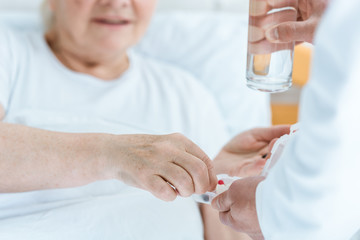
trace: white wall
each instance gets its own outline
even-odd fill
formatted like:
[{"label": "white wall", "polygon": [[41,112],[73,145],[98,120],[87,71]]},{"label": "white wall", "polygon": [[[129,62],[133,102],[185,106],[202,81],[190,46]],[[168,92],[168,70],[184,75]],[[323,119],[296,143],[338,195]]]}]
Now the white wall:
[{"label": "white wall", "polygon": [[[180,9],[191,9],[214,10],[222,10],[231,11],[248,12],[248,4],[249,0],[159,0],[159,10]],[[0,11],[7,10],[34,10],[38,8],[42,0],[0,0]]]}]

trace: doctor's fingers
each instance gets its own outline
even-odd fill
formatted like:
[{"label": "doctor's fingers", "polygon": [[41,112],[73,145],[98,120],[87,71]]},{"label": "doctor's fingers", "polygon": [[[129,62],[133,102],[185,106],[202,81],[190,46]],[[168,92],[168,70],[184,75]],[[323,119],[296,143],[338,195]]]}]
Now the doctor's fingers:
[{"label": "doctor's fingers", "polygon": [[277,125],[279,126],[275,126],[267,128],[256,128],[251,130],[253,135],[257,142],[264,142],[267,144],[271,143],[271,141],[284,135],[290,133],[290,125]]},{"label": "doctor's fingers", "polygon": [[257,156],[253,158],[252,161],[243,166],[241,170],[240,171],[239,175],[235,175],[237,176],[246,177],[251,177],[260,175],[266,163],[267,159],[266,159],[261,156]]},{"label": "doctor's fingers", "polygon": [[[276,138],[272,140],[269,145],[269,150],[271,156],[271,151],[274,146],[276,142],[279,138]],[[267,156],[267,159],[271,157],[269,156]]]},{"label": "doctor's fingers", "polygon": [[291,7],[297,9],[298,5],[298,0],[250,0],[250,16],[262,16],[267,14],[270,10],[278,8]]},{"label": "doctor's fingers", "polygon": [[211,205],[213,208],[220,212],[226,212],[230,211],[230,209],[233,204],[233,200],[231,197],[229,190],[227,190],[212,200]]},{"label": "doctor's fingers", "polygon": [[259,154],[263,157],[261,157],[264,162],[264,166],[265,165],[267,160],[271,157],[271,151],[274,145],[279,138],[274,138],[266,147],[261,150],[261,154]]},{"label": "doctor's fingers", "polygon": [[300,42],[307,42],[312,43],[318,23],[318,19],[313,18],[308,19],[308,20],[300,22],[287,22],[276,25],[269,29],[265,32],[265,36],[267,40],[273,43],[277,43]]},{"label": "doctor's fingers", "polygon": [[265,39],[255,43],[251,43],[251,41],[248,45],[248,49],[249,53],[256,55],[257,59],[254,59],[254,68],[259,69],[256,71],[263,71],[263,69],[268,68],[270,63],[271,57],[271,53],[277,52],[283,50],[289,50],[293,49],[294,45],[293,43],[271,43]]},{"label": "doctor's fingers", "polygon": [[266,15],[261,17],[250,17],[249,22],[249,42],[256,42],[261,40],[265,38],[265,34],[266,30],[271,28],[276,25],[286,22],[295,22],[297,19],[297,11],[294,9],[288,9],[290,10],[286,10],[269,14]]},{"label": "doctor's fingers", "polygon": [[228,226],[238,231],[242,230],[235,227],[238,225],[236,220],[234,218],[230,209],[229,211],[225,212],[220,212],[219,215],[220,220],[223,224]]}]

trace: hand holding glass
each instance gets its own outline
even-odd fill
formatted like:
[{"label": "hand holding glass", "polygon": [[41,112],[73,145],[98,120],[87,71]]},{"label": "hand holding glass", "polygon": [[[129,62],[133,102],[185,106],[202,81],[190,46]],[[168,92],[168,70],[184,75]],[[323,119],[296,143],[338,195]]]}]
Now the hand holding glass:
[{"label": "hand holding glass", "polygon": [[279,92],[288,90],[292,84],[292,73],[294,48],[295,42],[281,43],[274,41],[276,38],[277,31],[273,31],[278,24],[297,20],[297,0],[250,0],[248,48],[247,71],[247,84],[249,88],[267,92]]}]

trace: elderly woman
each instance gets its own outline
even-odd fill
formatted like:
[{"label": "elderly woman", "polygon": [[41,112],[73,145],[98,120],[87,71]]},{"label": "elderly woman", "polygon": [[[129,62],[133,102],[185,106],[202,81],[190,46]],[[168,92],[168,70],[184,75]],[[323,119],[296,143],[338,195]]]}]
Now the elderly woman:
[{"label": "elderly woman", "polygon": [[[195,240],[204,238],[202,218],[197,205],[191,198],[177,198],[212,190],[216,184],[215,172],[209,158],[199,147],[182,135],[169,133],[179,132],[192,139],[213,158],[227,138],[225,127],[212,96],[189,75],[175,68],[143,57],[130,50],[145,32],[156,4],[156,0],[48,0],[52,15],[50,26],[45,34],[37,32],[16,33],[0,27],[0,151],[0,226],[0,239],[190,239]],[[256,149],[251,148],[252,161],[245,161],[247,172],[258,172],[263,163],[261,156],[272,138],[282,134],[278,131],[266,139],[252,138],[254,134],[246,134],[241,139],[261,142]],[[206,239],[220,239],[214,234],[225,233],[234,236],[214,221],[214,213],[203,207]],[[230,143],[219,156],[233,161],[238,152],[233,152]],[[177,199],[170,204],[157,198],[168,201]],[[245,151],[246,158],[249,159],[249,151]],[[230,162],[232,166],[242,164]]]}]

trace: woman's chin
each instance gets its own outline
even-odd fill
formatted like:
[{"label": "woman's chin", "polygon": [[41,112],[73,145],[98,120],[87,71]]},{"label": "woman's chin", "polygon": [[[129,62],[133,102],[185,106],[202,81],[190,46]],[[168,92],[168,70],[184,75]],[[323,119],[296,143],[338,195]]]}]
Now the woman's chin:
[{"label": "woman's chin", "polygon": [[107,53],[111,55],[116,54],[121,54],[122,52],[126,52],[130,47],[134,45],[135,44],[127,43],[122,43],[118,40],[116,41],[112,41],[106,40],[108,41],[102,42],[100,43],[95,45],[94,48],[97,48],[99,53],[103,54],[102,55]]}]

